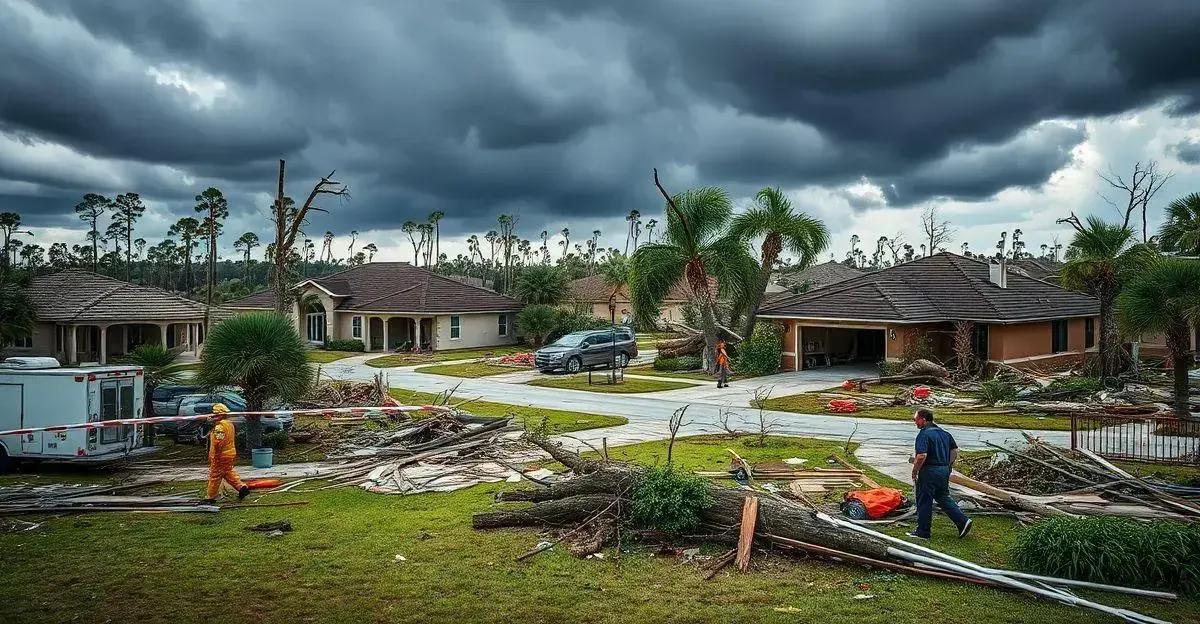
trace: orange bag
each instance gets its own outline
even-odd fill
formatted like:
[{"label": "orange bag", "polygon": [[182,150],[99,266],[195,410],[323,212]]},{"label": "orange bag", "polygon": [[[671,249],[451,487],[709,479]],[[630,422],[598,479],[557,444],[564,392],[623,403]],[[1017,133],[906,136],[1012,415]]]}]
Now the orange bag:
[{"label": "orange bag", "polygon": [[883,517],[895,510],[902,504],[903,496],[899,490],[888,488],[875,488],[875,489],[851,491],[845,495],[846,500],[857,500],[863,504],[870,519],[878,519]]},{"label": "orange bag", "polygon": [[827,406],[827,410],[834,413],[853,413],[858,411],[857,401],[850,399],[834,399],[829,402]]},{"label": "orange bag", "polygon": [[914,399],[922,400],[931,397],[931,389],[927,386],[916,386],[912,388],[912,395]]},{"label": "orange bag", "polygon": [[283,480],[276,478],[260,478],[246,480],[245,483],[250,489],[272,489],[283,485]]}]

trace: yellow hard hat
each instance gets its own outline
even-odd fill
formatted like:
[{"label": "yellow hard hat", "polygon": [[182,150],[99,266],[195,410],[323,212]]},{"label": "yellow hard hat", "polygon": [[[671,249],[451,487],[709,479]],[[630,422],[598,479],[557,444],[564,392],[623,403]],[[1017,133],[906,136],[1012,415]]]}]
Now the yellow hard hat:
[{"label": "yellow hard hat", "polygon": [[226,414],[230,412],[229,408],[223,403],[215,403],[212,408],[212,413],[215,415],[221,415]]}]

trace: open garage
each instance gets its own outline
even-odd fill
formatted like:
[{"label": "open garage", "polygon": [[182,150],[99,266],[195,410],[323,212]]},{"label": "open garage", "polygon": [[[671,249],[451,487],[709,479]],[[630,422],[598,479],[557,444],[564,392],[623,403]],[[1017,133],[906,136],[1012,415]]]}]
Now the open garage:
[{"label": "open garage", "polygon": [[885,359],[885,330],[881,328],[867,328],[824,325],[799,325],[799,342],[801,349],[801,369],[810,369],[852,363],[875,363]]}]

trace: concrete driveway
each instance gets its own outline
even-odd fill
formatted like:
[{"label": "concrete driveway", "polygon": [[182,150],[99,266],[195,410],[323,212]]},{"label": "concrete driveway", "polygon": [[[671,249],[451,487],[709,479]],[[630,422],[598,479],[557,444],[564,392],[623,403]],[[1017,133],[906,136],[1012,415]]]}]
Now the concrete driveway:
[{"label": "concrete driveway", "polygon": [[[645,394],[605,394],[501,382],[489,377],[469,379],[419,373],[410,368],[376,369],[361,364],[366,358],[361,356],[323,365],[322,372],[334,378],[368,380],[381,369],[386,373],[390,386],[435,393],[457,387],[455,396],[528,406],[621,416],[630,420],[628,425],[580,432],[571,435],[592,444],[607,436],[610,445],[666,438],[668,418],[678,409],[687,407],[682,435],[720,432],[719,421],[726,417],[730,426],[745,431],[758,431],[760,418],[768,424],[772,433],[853,441],[876,447],[880,445],[887,447],[878,454],[906,457],[916,434],[912,422],[825,415],[814,415],[750,408],[747,403],[756,387],[773,387],[772,397],[830,387],[855,374],[873,374],[866,369],[838,368],[782,374],[732,382],[730,392],[717,391],[716,385]],[[1022,440],[1019,430],[979,427],[947,426],[963,449],[987,448],[985,442],[1012,444]],[[1046,441],[1063,445],[1069,443],[1069,432],[1037,432]]]}]

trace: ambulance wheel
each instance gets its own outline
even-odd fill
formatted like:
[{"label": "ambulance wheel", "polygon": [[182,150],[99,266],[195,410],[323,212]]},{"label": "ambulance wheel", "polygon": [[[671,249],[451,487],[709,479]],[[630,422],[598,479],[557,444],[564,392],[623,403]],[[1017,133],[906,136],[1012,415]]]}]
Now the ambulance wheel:
[{"label": "ambulance wheel", "polygon": [[15,463],[8,455],[4,447],[0,445],[0,474],[7,474],[13,467]]}]

